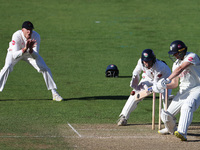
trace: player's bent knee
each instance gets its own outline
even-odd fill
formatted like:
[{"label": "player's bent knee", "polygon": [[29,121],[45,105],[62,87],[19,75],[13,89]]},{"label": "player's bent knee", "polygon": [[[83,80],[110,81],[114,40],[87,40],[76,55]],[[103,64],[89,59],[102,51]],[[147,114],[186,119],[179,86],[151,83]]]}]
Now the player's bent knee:
[{"label": "player's bent knee", "polygon": [[186,110],[192,112],[196,111],[195,110],[195,108],[196,104],[194,99],[190,100],[183,104],[181,109],[182,111]]},{"label": "player's bent knee", "polygon": [[185,111],[186,112],[194,112],[195,111],[195,107],[194,106],[184,105],[183,105],[181,109],[181,112]]}]

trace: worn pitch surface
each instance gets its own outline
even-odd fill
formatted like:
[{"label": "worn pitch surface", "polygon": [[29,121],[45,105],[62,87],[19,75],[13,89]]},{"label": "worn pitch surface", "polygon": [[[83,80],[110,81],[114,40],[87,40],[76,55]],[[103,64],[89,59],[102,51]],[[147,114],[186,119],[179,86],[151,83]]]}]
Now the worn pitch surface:
[{"label": "worn pitch surface", "polygon": [[151,125],[131,125],[120,127],[114,124],[96,124],[92,125],[84,124],[70,124],[61,127],[60,130],[62,134],[70,144],[73,149],[84,149],[91,150],[89,149],[102,150],[107,149],[111,150],[124,149],[141,149],[139,150],[148,149],[157,149],[161,150],[176,149],[198,149],[200,142],[200,125],[193,125],[189,127],[187,139],[188,137],[188,141],[186,142],[181,141],[173,135],[158,135],[157,130],[151,130]]}]

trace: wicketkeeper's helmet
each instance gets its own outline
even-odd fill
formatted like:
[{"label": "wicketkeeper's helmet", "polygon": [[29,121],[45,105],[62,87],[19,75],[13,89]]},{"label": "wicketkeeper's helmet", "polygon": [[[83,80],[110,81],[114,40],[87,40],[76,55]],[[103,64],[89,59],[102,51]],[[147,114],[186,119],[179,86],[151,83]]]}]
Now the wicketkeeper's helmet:
[{"label": "wicketkeeper's helmet", "polygon": [[146,50],[143,50],[141,57],[142,65],[144,60],[145,61],[147,62],[152,60],[153,61],[153,65],[156,61],[156,57],[153,51],[154,50],[148,49],[144,49]]},{"label": "wicketkeeper's helmet", "polygon": [[112,64],[111,64],[107,66],[105,73],[106,77],[118,77],[119,73],[119,71],[116,65]]},{"label": "wicketkeeper's helmet", "polygon": [[179,57],[182,58],[183,58],[185,54],[187,51],[187,46],[184,44],[185,43],[179,40],[175,40],[177,41],[173,41],[170,45],[170,51],[167,53],[172,56],[170,56],[171,59],[173,55],[177,53],[178,53]]}]

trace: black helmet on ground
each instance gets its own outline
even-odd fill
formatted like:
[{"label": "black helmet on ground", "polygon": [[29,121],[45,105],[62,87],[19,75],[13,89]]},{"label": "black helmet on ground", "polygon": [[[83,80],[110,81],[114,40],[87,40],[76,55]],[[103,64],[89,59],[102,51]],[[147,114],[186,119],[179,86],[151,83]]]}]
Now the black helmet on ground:
[{"label": "black helmet on ground", "polygon": [[105,73],[106,77],[118,77],[119,75],[119,71],[116,65],[112,64],[111,64],[107,66]]}]

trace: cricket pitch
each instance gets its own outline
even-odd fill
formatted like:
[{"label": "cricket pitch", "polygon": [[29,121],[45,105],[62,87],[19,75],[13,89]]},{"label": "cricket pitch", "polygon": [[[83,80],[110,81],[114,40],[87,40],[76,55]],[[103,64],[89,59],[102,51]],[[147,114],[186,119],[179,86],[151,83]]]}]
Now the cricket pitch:
[{"label": "cricket pitch", "polygon": [[184,142],[179,139],[173,135],[161,135],[157,133],[157,127],[155,130],[151,130],[151,124],[143,125],[134,125],[134,124],[126,126],[118,126],[114,124],[72,124],[68,125],[60,127],[60,131],[63,137],[67,137],[66,139],[70,145],[71,149],[98,150],[107,150],[107,149],[111,150],[124,149],[128,150],[135,149],[144,150],[146,149],[151,150],[155,150],[188,149],[198,149],[200,142],[200,125],[191,125],[188,131],[188,141]]}]

